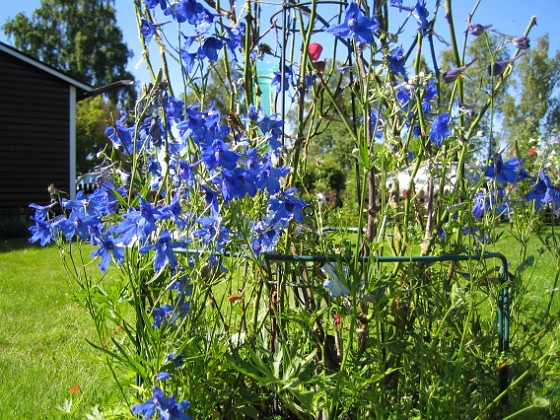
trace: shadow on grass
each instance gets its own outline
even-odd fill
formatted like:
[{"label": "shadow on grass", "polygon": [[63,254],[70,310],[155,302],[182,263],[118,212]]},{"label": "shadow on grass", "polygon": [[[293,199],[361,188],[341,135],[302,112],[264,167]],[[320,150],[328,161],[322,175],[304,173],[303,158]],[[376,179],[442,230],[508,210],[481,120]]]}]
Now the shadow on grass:
[{"label": "shadow on grass", "polygon": [[[15,249],[20,249],[25,246],[21,245],[26,243],[30,235],[29,227],[32,225],[29,219],[21,215],[8,215],[0,214],[0,252],[6,252]],[[10,248],[14,246],[17,248]]]},{"label": "shadow on grass", "polygon": [[21,238],[10,238],[8,239],[4,238],[0,238],[0,253],[5,253],[13,251],[21,250],[29,248],[39,248],[40,246],[36,244],[28,242],[28,237],[23,237]]}]

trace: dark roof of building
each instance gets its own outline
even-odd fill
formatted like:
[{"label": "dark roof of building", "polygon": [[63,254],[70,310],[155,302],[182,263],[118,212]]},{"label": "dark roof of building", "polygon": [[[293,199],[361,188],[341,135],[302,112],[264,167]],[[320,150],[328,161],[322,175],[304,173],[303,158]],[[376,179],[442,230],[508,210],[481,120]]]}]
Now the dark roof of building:
[{"label": "dark roof of building", "polygon": [[95,89],[90,85],[78,80],[53,67],[38,60],[26,54],[7,44],[0,42],[0,51],[27,63],[34,67],[52,75],[53,76],[73,86],[82,91],[82,94],[85,95],[93,91]]}]

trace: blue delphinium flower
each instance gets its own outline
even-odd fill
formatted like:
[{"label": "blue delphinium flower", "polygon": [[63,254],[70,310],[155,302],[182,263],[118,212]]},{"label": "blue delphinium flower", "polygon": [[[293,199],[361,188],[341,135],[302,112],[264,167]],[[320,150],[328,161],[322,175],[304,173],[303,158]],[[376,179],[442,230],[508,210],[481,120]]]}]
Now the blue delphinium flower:
[{"label": "blue delphinium flower", "polygon": [[398,84],[395,90],[395,96],[401,107],[404,112],[408,112],[410,102],[412,98],[410,90],[403,84]]},{"label": "blue delphinium flower", "polygon": [[144,42],[146,46],[149,44],[156,32],[156,26],[147,20],[142,18],[140,26],[140,30],[144,38]]},{"label": "blue delphinium flower", "polygon": [[281,168],[274,167],[272,162],[269,158],[261,165],[253,171],[256,177],[256,184],[259,190],[266,190],[270,194],[277,194],[280,190],[280,178],[287,176],[290,171],[290,167],[279,167]]},{"label": "blue delphinium flower", "polygon": [[432,107],[432,102],[437,96],[439,92],[438,91],[436,83],[434,80],[429,80],[422,96],[422,109],[427,116],[431,111]]},{"label": "blue delphinium flower", "polygon": [[173,121],[177,122],[181,120],[183,116],[185,109],[185,102],[171,96],[165,99],[165,110],[166,116],[168,121]]},{"label": "blue delphinium flower", "polygon": [[245,35],[245,24],[242,22],[235,27],[225,27],[226,35],[224,39],[229,52],[233,55],[233,59],[236,61],[238,60],[237,55],[237,50],[242,46]]},{"label": "blue delphinium flower", "polygon": [[349,65],[345,66],[340,66],[338,70],[339,73],[341,74],[345,74],[350,72],[356,69],[356,66],[352,66]]},{"label": "blue delphinium flower", "polygon": [[232,170],[232,171],[225,169],[221,171],[221,175],[222,195],[225,202],[228,202],[234,199],[240,199],[247,195],[254,197],[257,192],[256,178],[253,172],[239,167]]},{"label": "blue delphinium flower", "polygon": [[191,284],[186,276],[184,276],[174,281],[169,287],[169,290],[173,290],[177,291],[177,299],[183,299],[192,295],[193,285]]},{"label": "blue delphinium flower", "polygon": [[[492,235],[491,235],[477,227],[471,227],[465,226],[461,228],[461,233],[465,236],[470,235],[475,239],[482,244],[490,244],[494,242]],[[462,274],[467,278],[469,278],[465,276],[469,273]]]},{"label": "blue delphinium flower", "polygon": [[203,20],[205,16],[206,10],[201,4],[194,0],[179,0],[170,7],[165,10],[164,14],[170,16],[178,22],[180,23],[187,22],[192,25],[198,25]]},{"label": "blue delphinium flower", "polygon": [[175,306],[173,305],[166,304],[159,307],[153,309],[152,313],[154,317],[154,322],[153,327],[154,329],[158,328],[163,325],[163,326],[167,325],[169,319],[173,319],[172,318],[175,312]]},{"label": "blue delphinium flower", "polygon": [[526,49],[530,48],[530,41],[528,37],[522,36],[520,37],[513,37],[511,41],[516,48],[519,49]]},{"label": "blue delphinium flower", "polygon": [[180,55],[183,61],[183,67],[184,71],[186,74],[190,74],[194,68],[195,63],[198,56],[197,53],[190,53],[187,51],[181,48]]},{"label": "blue delphinium flower", "polygon": [[202,217],[196,220],[196,221],[201,227],[193,231],[192,234],[194,237],[199,238],[204,245],[212,245],[217,252],[223,252],[226,245],[232,236],[232,232],[223,225],[218,214],[213,214],[215,215]]},{"label": "blue delphinium flower", "polygon": [[204,34],[208,32],[212,27],[212,25],[218,15],[212,13],[206,9],[205,9],[203,13],[201,14],[200,19],[197,25],[196,26],[196,32],[199,34]]},{"label": "blue delphinium flower", "polygon": [[218,60],[218,53],[223,47],[223,41],[215,37],[207,37],[204,42],[199,48],[197,52],[197,58],[201,60],[206,58],[213,63]]},{"label": "blue delphinium flower", "polygon": [[275,167],[272,158],[272,154],[269,152],[261,156],[256,148],[245,151],[244,162],[245,166],[254,176],[258,190],[262,191],[266,190],[271,194],[277,194],[280,190],[280,179],[286,176],[290,171],[290,167]]},{"label": "blue delphinium flower", "polygon": [[162,219],[168,220],[172,220],[180,229],[184,228],[187,224],[188,214],[183,213],[183,209],[181,206],[181,195],[179,191],[175,193],[175,194],[171,202],[168,204],[160,207],[160,212]]},{"label": "blue delphinium flower", "polygon": [[191,417],[182,411],[190,409],[190,403],[185,400],[178,404],[174,396],[166,398],[161,388],[154,386],[152,390],[153,395],[149,400],[141,404],[134,405],[132,408],[132,413],[137,416],[142,415],[144,419],[150,419],[158,411],[162,419],[171,420],[191,420]]},{"label": "blue delphinium flower", "polygon": [[155,379],[159,381],[164,381],[171,378],[172,376],[170,373],[163,371],[156,373]]},{"label": "blue delphinium flower", "polygon": [[314,84],[316,79],[316,75],[313,73],[306,73],[304,76],[303,87],[304,85],[304,92],[307,93],[309,92],[309,88]]},{"label": "blue delphinium flower", "polygon": [[161,212],[161,207],[157,206],[157,207],[148,202],[141,197],[139,197],[140,207],[139,213],[139,217],[135,220],[137,223],[137,232],[139,235],[139,239],[142,241],[155,231],[156,227],[156,220],[160,220],[169,218],[169,214],[165,214]]},{"label": "blue delphinium flower", "polygon": [[473,217],[477,219],[481,219],[483,216],[487,206],[486,205],[486,195],[484,192],[480,191],[475,194],[475,195],[473,199],[474,203],[471,213]]},{"label": "blue delphinium flower", "polygon": [[164,268],[167,262],[173,269],[178,264],[175,255],[174,248],[184,247],[185,243],[175,242],[171,242],[171,235],[168,230],[164,230],[155,244],[149,244],[142,247],[138,250],[142,254],[148,253],[151,250],[155,250],[154,267],[155,272],[158,273]]},{"label": "blue delphinium flower", "polygon": [[195,176],[193,170],[195,166],[183,160],[179,160],[175,161],[176,165],[175,169],[175,173],[179,178],[182,181],[186,182],[187,187],[192,188],[194,185]]},{"label": "blue delphinium flower", "polygon": [[422,36],[426,36],[429,28],[429,23],[427,19],[429,13],[426,8],[426,0],[419,0],[416,4],[412,13],[414,17],[417,21],[419,26],[418,29],[421,32]]},{"label": "blue delphinium flower", "polygon": [[175,366],[178,367],[182,365],[184,363],[183,354],[182,352],[176,353],[177,352],[174,352],[167,354],[167,360],[174,363]]},{"label": "blue delphinium flower", "polygon": [[186,301],[184,301],[180,296],[173,305],[166,304],[153,309],[154,322],[153,327],[154,329],[174,323],[179,318],[183,319],[187,316],[190,310],[190,302]]},{"label": "blue delphinium flower", "polygon": [[139,152],[144,145],[142,139],[138,136],[134,142],[136,129],[134,126],[130,126],[125,125],[128,114],[126,110],[121,110],[121,117],[112,125],[105,128],[105,133],[115,148],[120,150],[127,155],[130,155],[135,152]]},{"label": "blue delphinium flower", "polygon": [[[55,205],[56,207],[56,203],[52,203],[48,205],[44,206],[41,206],[37,204],[33,203],[29,205],[29,207],[35,209],[34,219],[35,218],[41,220],[46,220],[49,209],[50,211]],[[64,202],[67,200],[65,199],[62,200],[63,205],[64,207]]]},{"label": "blue delphinium flower", "polygon": [[403,48],[399,46],[392,50],[387,58],[389,63],[389,69],[393,75],[401,74],[405,80],[408,80],[404,66],[405,62],[404,52]]},{"label": "blue delphinium flower", "polygon": [[249,121],[255,122],[257,121],[261,113],[265,113],[264,112],[259,106],[258,110],[253,104],[250,104],[247,112],[246,117]]},{"label": "blue delphinium flower", "polygon": [[55,238],[56,230],[54,227],[56,223],[61,221],[64,219],[60,216],[49,220],[45,220],[32,216],[30,219],[36,223],[33,226],[29,227],[29,232],[30,231],[32,235],[28,241],[32,243],[39,242],[41,246],[45,246],[52,242]]},{"label": "blue delphinium flower", "polygon": [[436,117],[432,124],[432,126],[429,135],[432,144],[436,143],[440,148],[443,144],[443,140],[451,134],[450,122],[450,118],[448,113],[443,113]]},{"label": "blue delphinium flower", "polygon": [[488,166],[485,172],[485,177],[495,178],[500,183],[510,183],[514,184],[523,179],[528,177],[528,173],[522,166],[520,159],[515,156],[504,163],[501,155],[499,155],[495,161]]},{"label": "blue delphinium flower", "polygon": [[150,181],[150,190],[155,192],[159,188],[160,182],[162,178],[162,167],[157,157],[153,156],[148,158],[148,164],[147,173],[151,174]]},{"label": "blue delphinium flower", "polygon": [[493,187],[488,191],[478,191],[473,198],[473,207],[471,213],[474,218],[479,219],[483,217],[485,212],[492,211],[499,215],[507,211],[510,204],[503,202],[505,194],[503,187]]},{"label": "blue delphinium flower", "polygon": [[370,129],[375,133],[375,137],[378,138],[382,138],[383,136],[383,120],[378,109],[373,109],[370,114]]},{"label": "blue delphinium flower", "polygon": [[308,205],[302,199],[295,197],[296,189],[294,188],[290,188],[285,191],[278,194],[270,198],[268,202],[268,208],[271,219],[270,220],[270,226],[285,227],[293,219],[300,223],[304,221],[303,214],[303,209]]},{"label": "blue delphinium flower", "polygon": [[266,137],[269,141],[269,145],[273,153],[277,154],[283,146],[279,139],[282,135],[282,128],[284,124],[283,120],[279,118],[279,114],[275,114],[270,116],[267,116],[261,107],[255,109],[254,105],[250,105],[246,118],[256,124],[260,129],[264,137]]},{"label": "blue delphinium flower", "polygon": [[61,220],[58,226],[65,238],[69,241],[76,235],[85,241],[90,235],[90,227],[101,223],[101,219],[97,216],[92,216],[84,214],[83,208],[81,209],[73,209],[67,219]]},{"label": "blue delphinium flower", "polygon": [[201,157],[202,160],[210,171],[214,170],[219,166],[231,170],[235,168],[240,156],[238,153],[230,150],[228,144],[222,140],[218,139],[213,141],[213,142],[210,146],[204,147]]},{"label": "blue delphinium flower", "polygon": [[439,92],[438,91],[436,82],[433,80],[428,81],[428,82],[424,92],[424,94],[422,98],[423,101],[430,101],[436,98]]},{"label": "blue delphinium flower", "polygon": [[144,0],[144,4],[145,3],[147,8],[149,9],[153,9],[159,5],[163,11],[166,7],[166,0]]},{"label": "blue delphinium flower", "polygon": [[218,197],[219,193],[205,186],[201,186],[204,192],[206,205],[207,204],[210,206],[211,216],[215,218],[219,213],[219,206]]},{"label": "blue delphinium flower", "polygon": [[284,73],[281,70],[274,72],[274,75],[271,81],[271,85],[277,93],[280,93],[282,89],[282,75],[284,75],[284,91],[288,90],[292,82],[293,78],[293,72],[292,68],[288,66],[284,66]]},{"label": "blue delphinium flower", "polygon": [[523,49],[521,50],[529,49],[530,47],[530,40],[528,37],[524,36],[513,36],[504,34],[499,31],[494,29],[493,32],[494,32],[506,38],[512,42],[517,49]]},{"label": "blue delphinium flower", "polygon": [[546,174],[544,170],[541,170],[539,174],[539,179],[534,184],[533,189],[526,194],[526,201],[535,201],[535,207],[538,211],[543,205],[554,203],[558,207],[560,207],[560,190],[552,185],[550,178]]},{"label": "blue delphinium flower", "polygon": [[142,218],[141,212],[131,208],[127,213],[123,214],[121,221],[114,225],[111,229],[114,234],[116,234],[116,241],[127,246],[134,244],[139,240],[143,241],[146,235],[142,234],[139,225]]},{"label": "blue delphinium flower", "polygon": [[202,217],[196,220],[196,221],[201,227],[193,231],[193,236],[198,237],[202,240],[203,243],[208,244],[215,238],[217,234],[217,230],[220,223],[218,216],[210,216]]},{"label": "blue delphinium flower", "polygon": [[374,40],[374,32],[379,28],[379,24],[375,18],[369,18],[363,13],[355,2],[351,2],[346,9],[344,20],[342,23],[329,27],[326,31],[336,36],[346,39],[353,39],[357,42],[373,44]]},{"label": "blue delphinium flower", "polygon": [[112,256],[118,264],[122,264],[124,261],[124,248],[120,246],[115,243],[111,234],[107,233],[102,237],[98,237],[94,238],[94,243],[100,247],[96,250],[92,251],[90,256],[93,257],[100,256],[101,260],[99,264],[99,267],[104,274],[111,261]]},{"label": "blue delphinium flower", "polygon": [[262,220],[252,224],[254,235],[251,240],[251,246],[253,250],[257,256],[264,252],[273,252],[280,237],[278,230],[270,226],[267,220]]},{"label": "blue delphinium flower", "polygon": [[140,126],[140,134],[144,144],[146,143],[148,149],[161,147],[163,144],[163,140],[164,134],[165,129],[159,117],[153,118],[146,118],[145,123]]},{"label": "blue delphinium flower", "polygon": [[175,127],[178,131],[184,144],[188,143],[189,138],[191,138],[197,143],[199,143],[205,139],[205,133],[206,127],[205,127],[203,115],[200,111],[200,104],[194,104],[196,105],[187,106],[186,111],[186,118],[183,120],[177,123]]},{"label": "blue delphinium flower", "polygon": [[392,0],[390,5],[397,8],[401,11],[405,10],[410,12],[418,23],[419,26],[418,29],[421,32],[422,36],[426,36],[430,25],[427,19],[429,13],[426,8],[426,4],[425,0],[418,0],[414,7],[409,6],[405,6],[402,4],[402,0],[394,1]]}]

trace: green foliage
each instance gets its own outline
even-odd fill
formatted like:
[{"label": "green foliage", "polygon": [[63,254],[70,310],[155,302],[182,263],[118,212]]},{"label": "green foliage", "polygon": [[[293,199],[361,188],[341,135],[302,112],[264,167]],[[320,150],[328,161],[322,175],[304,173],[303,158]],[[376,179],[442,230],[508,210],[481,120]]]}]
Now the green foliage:
[{"label": "green foliage", "polygon": [[[520,157],[526,158],[530,149],[536,145],[530,143],[531,139],[547,138],[557,133],[560,128],[558,119],[554,116],[558,114],[560,100],[557,93],[560,82],[560,51],[556,52],[554,56],[550,57],[548,35],[539,38],[525,57],[520,60],[516,74],[516,85],[513,93],[506,96],[502,109],[503,117],[504,137],[507,141],[511,151],[519,153]],[[538,167],[533,168],[529,166],[530,169],[538,170]]]},{"label": "green foliage", "polygon": [[96,155],[105,148],[109,141],[105,132],[105,128],[110,125],[117,116],[116,111],[113,105],[101,96],[99,95],[78,102],[76,114],[77,124],[76,131],[77,145],[76,168],[78,173],[84,173],[92,171],[94,167],[102,162],[101,158]]}]

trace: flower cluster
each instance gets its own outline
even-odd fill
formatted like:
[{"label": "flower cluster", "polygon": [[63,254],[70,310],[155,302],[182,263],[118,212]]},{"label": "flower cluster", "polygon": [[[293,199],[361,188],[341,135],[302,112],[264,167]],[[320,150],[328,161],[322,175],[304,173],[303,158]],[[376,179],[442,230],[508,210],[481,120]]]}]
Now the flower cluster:
[{"label": "flower cluster", "polygon": [[[118,268],[137,251],[138,257],[151,261],[154,275],[161,276],[164,272],[171,282],[164,288],[166,296],[150,302],[154,329],[177,328],[189,314],[191,290],[190,279],[177,254],[185,249],[199,251],[209,267],[221,269],[217,255],[249,245],[256,254],[274,251],[282,232],[292,221],[303,222],[305,202],[296,196],[295,188],[282,188],[283,180],[289,173],[289,168],[276,165],[283,146],[280,141],[282,121],[252,107],[247,119],[260,134],[254,139],[232,134],[227,125],[221,124],[220,113],[211,106],[205,110],[198,106],[185,107],[179,99],[167,98],[163,107],[168,125],[160,127],[163,134],[156,136],[154,125],[161,126],[158,118],[139,122],[136,128],[127,126],[123,117],[106,131],[115,147],[125,151],[137,150],[129,156],[138,160],[138,170],[123,179],[116,177],[114,167],[107,169],[98,189],[88,195],[80,192],[74,200],[65,199],[45,206],[31,204],[34,211],[31,241],[46,245],[56,240],[87,241],[94,246],[91,257],[99,259],[99,267],[104,273],[113,262]],[[181,411],[185,406],[163,396],[161,390],[154,388],[154,396],[150,401],[135,407],[134,412],[149,418],[157,411],[168,413],[166,418],[187,418]],[[263,205],[242,218],[229,207],[242,205],[243,198],[258,196]],[[59,203],[63,213],[55,216],[52,210]],[[168,379],[166,372],[159,372],[158,380]]]}]

